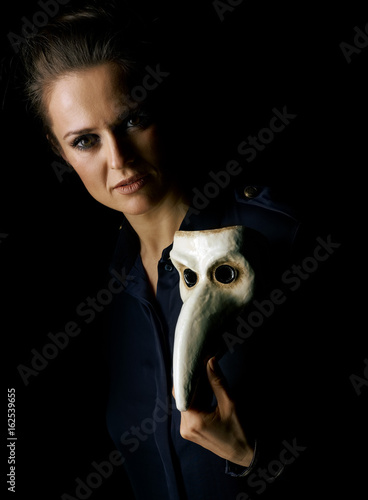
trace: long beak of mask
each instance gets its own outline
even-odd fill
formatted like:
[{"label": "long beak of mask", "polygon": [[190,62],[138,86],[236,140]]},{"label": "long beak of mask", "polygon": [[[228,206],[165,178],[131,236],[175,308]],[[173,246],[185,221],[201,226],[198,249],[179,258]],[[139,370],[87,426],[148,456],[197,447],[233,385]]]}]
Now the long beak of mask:
[{"label": "long beak of mask", "polygon": [[233,226],[214,230],[196,231],[176,231],[170,257],[180,276],[180,293],[183,303],[176,327],[175,334],[173,362],[173,371],[176,406],[181,412],[189,409],[194,393],[198,377],[206,355],[211,351],[211,347],[218,342],[219,328],[225,321],[241,310],[253,296],[254,271],[244,256],[247,245],[247,228],[240,226]]}]

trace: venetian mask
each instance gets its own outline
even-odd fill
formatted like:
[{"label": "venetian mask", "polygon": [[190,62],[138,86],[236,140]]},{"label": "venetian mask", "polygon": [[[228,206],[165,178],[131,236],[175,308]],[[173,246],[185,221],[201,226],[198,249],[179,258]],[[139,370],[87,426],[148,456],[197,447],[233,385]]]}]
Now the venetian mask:
[{"label": "venetian mask", "polygon": [[176,231],[170,257],[180,276],[180,293],[183,303],[176,326],[174,343],[173,366],[174,385],[176,405],[180,411],[185,411],[189,408],[196,386],[198,375],[206,355],[211,352],[211,346],[215,345],[221,332],[221,327],[227,319],[239,312],[252,297],[255,272],[245,257],[247,245],[247,228],[240,226],[232,226],[219,229],[198,231]]}]

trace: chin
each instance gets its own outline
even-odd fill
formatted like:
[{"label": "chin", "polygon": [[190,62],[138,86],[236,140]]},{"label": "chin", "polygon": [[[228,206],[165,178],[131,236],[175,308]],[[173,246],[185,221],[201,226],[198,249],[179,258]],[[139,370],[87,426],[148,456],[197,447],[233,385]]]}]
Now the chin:
[{"label": "chin", "polygon": [[128,201],[128,200],[123,203],[118,203],[119,206],[114,208],[120,211],[126,216],[137,216],[146,214],[152,210],[157,204],[151,200],[144,197],[139,196],[132,199]]}]

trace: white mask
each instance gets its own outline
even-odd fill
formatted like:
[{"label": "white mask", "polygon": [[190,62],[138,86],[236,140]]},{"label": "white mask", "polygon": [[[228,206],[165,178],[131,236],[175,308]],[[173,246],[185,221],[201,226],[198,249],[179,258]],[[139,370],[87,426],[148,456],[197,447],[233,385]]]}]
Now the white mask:
[{"label": "white mask", "polygon": [[211,333],[228,318],[241,310],[253,296],[254,271],[242,253],[247,244],[246,237],[247,228],[240,226],[232,226],[219,229],[198,231],[176,231],[170,257],[180,276],[180,293],[183,303],[176,327],[174,344],[173,369],[176,406],[181,411],[185,411],[189,408],[196,384],[196,378],[204,360],[204,348],[216,340],[211,338]]}]

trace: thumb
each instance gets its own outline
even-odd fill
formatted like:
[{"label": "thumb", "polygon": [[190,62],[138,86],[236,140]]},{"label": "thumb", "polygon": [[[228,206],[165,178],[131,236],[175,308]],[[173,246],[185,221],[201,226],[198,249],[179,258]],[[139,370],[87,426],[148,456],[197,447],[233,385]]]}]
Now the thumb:
[{"label": "thumb", "polygon": [[217,400],[218,406],[220,410],[226,411],[230,410],[230,405],[232,405],[232,402],[228,394],[228,391],[226,387],[226,383],[224,379],[215,357],[209,359],[207,366],[207,371],[208,379],[215,396]]}]

